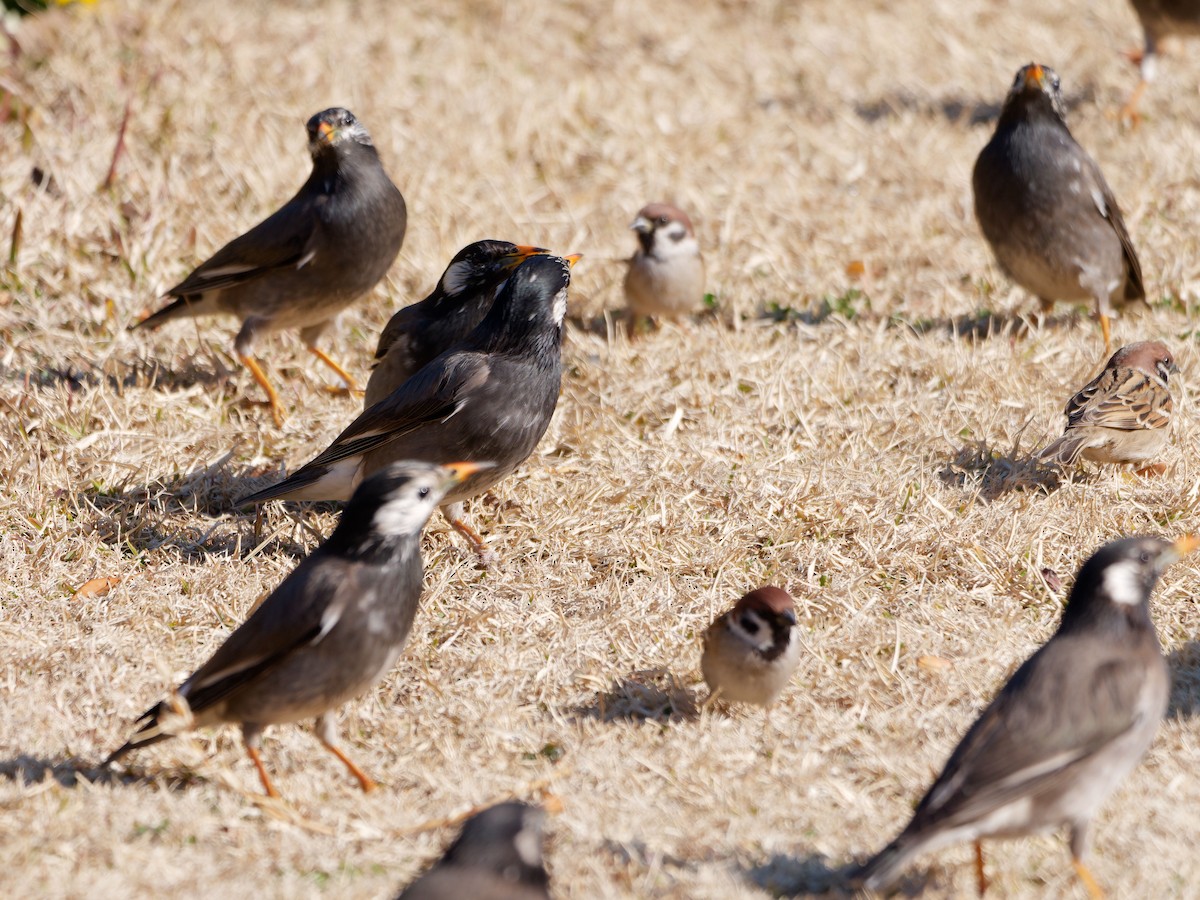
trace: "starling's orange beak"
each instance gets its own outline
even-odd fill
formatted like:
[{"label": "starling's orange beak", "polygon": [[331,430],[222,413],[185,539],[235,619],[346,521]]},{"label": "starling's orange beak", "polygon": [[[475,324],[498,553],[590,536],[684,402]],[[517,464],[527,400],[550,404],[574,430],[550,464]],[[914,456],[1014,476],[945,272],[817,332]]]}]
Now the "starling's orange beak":
[{"label": "starling's orange beak", "polygon": [[448,479],[450,484],[457,484],[463,481],[472,474],[482,470],[493,468],[495,464],[491,462],[464,462],[447,463],[442,467],[450,471],[450,475]]},{"label": "starling's orange beak", "polygon": [[515,268],[527,259],[536,255],[545,255],[550,252],[546,249],[530,245],[515,245],[515,249],[505,256],[504,269],[511,269]]},{"label": "starling's orange beak", "polygon": [[317,125],[318,138],[321,142],[328,145],[333,143],[336,132],[335,127],[328,122],[322,121]]},{"label": "starling's orange beak", "polygon": [[563,258],[569,263],[567,264],[571,267],[582,258],[583,254],[572,254]]},{"label": "starling's orange beak", "polygon": [[1171,549],[1175,553],[1182,557],[1200,548],[1200,538],[1189,535],[1185,535],[1176,540]]},{"label": "starling's orange beak", "polygon": [[1045,82],[1045,73],[1042,66],[1036,63],[1032,63],[1025,68],[1025,80],[1024,85],[1025,89],[1030,89],[1043,90]]}]

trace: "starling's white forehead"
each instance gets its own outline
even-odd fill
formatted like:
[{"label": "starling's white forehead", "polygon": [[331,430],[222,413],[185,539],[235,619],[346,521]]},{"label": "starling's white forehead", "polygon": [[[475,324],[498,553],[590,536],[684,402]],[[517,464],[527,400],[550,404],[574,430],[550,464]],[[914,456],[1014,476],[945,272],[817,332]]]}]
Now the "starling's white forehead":
[{"label": "starling's white forehead", "polygon": [[402,487],[376,510],[372,523],[374,531],[381,536],[392,537],[418,533],[430,515],[435,501],[433,491],[423,499],[417,496],[417,486],[410,483]]},{"label": "starling's white forehead", "polygon": [[1141,571],[1137,563],[1131,560],[1123,560],[1107,567],[1104,572],[1103,581],[1104,590],[1114,602],[1131,606],[1141,603],[1144,593]]}]

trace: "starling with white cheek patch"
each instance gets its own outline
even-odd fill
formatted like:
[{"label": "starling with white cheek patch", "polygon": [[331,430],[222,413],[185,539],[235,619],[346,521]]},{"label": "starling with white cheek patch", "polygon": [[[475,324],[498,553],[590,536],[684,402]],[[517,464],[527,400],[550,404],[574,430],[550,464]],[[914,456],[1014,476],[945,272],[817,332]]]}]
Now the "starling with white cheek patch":
[{"label": "starling with white cheek patch", "polygon": [[1076,872],[1094,898],[1103,895],[1084,863],[1090,821],[1147,751],[1167,707],[1170,677],[1150,615],[1149,599],[1162,571],[1200,543],[1189,536],[1172,543],[1153,537],[1135,537],[1114,541],[1100,548],[1080,569],[1055,635],[1017,670],[963,738],[901,834],[858,873],[860,883],[869,890],[888,892],[916,857],[959,842],[974,842],[980,894],[986,889],[981,842],[985,838],[1023,836],[1066,826],[1070,834],[1070,851]]},{"label": "starling with white cheek patch", "polygon": [[227,244],[166,294],[176,301],[131,327],[154,327],[178,318],[230,313],[243,322],[234,342],[236,354],[266,393],[277,425],[283,421],[280,399],[252,351],[257,338],[295,327],[307,348],[354,390],[354,379],[315,343],[342,310],[372,289],[383,278],[402,246],[407,220],[405,200],[384,169],[368,132],[348,110],[333,107],[312,117],[307,125],[314,170],[292,200],[260,224]]},{"label": "starling with white cheek patch", "polygon": [[336,709],[373,687],[393,667],[409,636],[422,589],[421,530],[445,493],[482,467],[471,463],[438,466],[423,462],[404,462],[387,466],[357,488],[331,537],[308,557],[280,585],[175,692],[141,716],[136,733],[102,764],[106,766],[130,751],[200,727],[226,723],[241,724],[244,742],[268,796],[278,796],[259,753],[264,727],[314,718],[320,742],[342,761],[366,792],[375,785],[337,745]]},{"label": "starling with white cheek patch", "polygon": [[462,503],[505,478],[530,456],[550,423],[560,391],[562,323],[566,308],[571,265],[576,258],[533,254],[515,270],[483,320],[462,343],[440,355],[346,427],[323,452],[283,481],[240,500],[241,505],[275,499],[304,500],[345,500],[366,476],[397,459],[420,459],[438,463],[453,459],[490,461],[495,465],[466,479],[445,495],[442,510],[453,526],[468,539],[484,564],[492,557],[482,539],[465,520]]}]

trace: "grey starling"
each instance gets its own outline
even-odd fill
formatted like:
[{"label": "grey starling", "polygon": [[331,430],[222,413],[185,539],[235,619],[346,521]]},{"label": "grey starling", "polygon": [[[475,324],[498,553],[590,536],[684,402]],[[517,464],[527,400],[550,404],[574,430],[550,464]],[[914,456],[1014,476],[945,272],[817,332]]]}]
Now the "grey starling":
[{"label": "grey starling", "polygon": [[973,182],[976,218],[1002,269],[1018,284],[1038,297],[1044,310],[1049,310],[1055,300],[1093,300],[1099,317],[1108,354],[1112,352],[1110,320],[1125,303],[1145,300],[1140,265],[1116,201],[1097,164],[1072,137],[1066,123],[1058,76],[1049,68],[1030,63],[1019,71],[1006,99],[993,136],[981,152],[974,167]]},{"label": "grey starling", "polygon": [[1155,537],[1132,537],[1105,544],[1080,569],[1056,633],[1015,672],[960,742],[901,834],[861,869],[857,876],[867,890],[888,891],[915,857],[955,843],[974,841],[980,893],[986,889],[981,843],[984,838],[1021,836],[1066,826],[1070,831],[1070,848],[1075,871],[1093,896],[1103,896],[1083,862],[1090,820],[1145,754],[1167,709],[1170,676],[1150,614],[1149,599],[1163,569],[1200,545],[1196,538],[1184,537],[1172,544]]},{"label": "grey starling", "polygon": [[230,242],[164,295],[177,300],[131,327],[155,327],[173,319],[225,313],[238,317],[242,324],[235,340],[235,352],[266,393],[277,425],[284,418],[278,395],[252,352],[257,337],[296,327],[306,347],[340,377],[350,390],[356,390],[354,379],[315,343],[342,310],[372,289],[385,274],[401,249],[406,229],[406,202],[385,171],[367,131],[348,110],[334,107],[311,117],[307,125],[314,170],[292,200],[252,229]]},{"label": "grey starling", "polygon": [[506,802],[489,807],[465,821],[460,834],[435,865],[399,894],[396,900],[549,900],[549,876],[544,866],[542,853],[544,813],[542,809],[517,802]]},{"label": "grey starling", "polygon": [[366,792],[375,785],[338,746],[336,709],[369,689],[392,669],[409,636],[422,590],[421,530],[445,492],[482,467],[468,463],[438,466],[423,462],[402,462],[384,468],[359,486],[330,538],[304,560],[175,692],[141,716],[135,734],[103,762],[104,767],[130,751],[196,728],[226,723],[241,724],[244,742],[268,796],[278,796],[260,756],[261,736],[266,726],[315,718],[317,738],[348,768]]},{"label": "grey starling", "polygon": [[1139,117],[1137,107],[1149,84],[1156,77],[1159,46],[1163,39],[1171,35],[1190,36],[1200,36],[1200,0],[1130,0],[1141,23],[1144,35],[1144,48],[1139,58],[1135,56],[1140,72],[1139,82],[1122,111],[1122,118],[1136,122]]},{"label": "grey starling", "polygon": [[462,343],[438,356],[379,403],[366,410],[337,436],[327,449],[283,481],[239,500],[240,505],[275,499],[306,500],[345,500],[364,477],[396,459],[421,459],[436,463],[449,459],[490,460],[494,466],[467,479],[445,495],[442,510],[455,529],[464,535],[485,564],[491,559],[482,538],[465,522],[462,501],[480,494],[513,472],[533,451],[548,426],[556,406],[560,388],[562,324],[565,313],[572,258],[535,255],[522,262],[504,286],[487,315]]},{"label": "grey starling", "polygon": [[458,252],[447,267],[434,290],[424,300],[403,308],[394,314],[382,331],[375,354],[377,361],[366,386],[364,409],[369,408],[386,397],[431,360],[461,342],[480,322],[491,307],[497,293],[515,268],[529,256],[548,253],[540,248],[493,240],[482,240],[469,245]]}]

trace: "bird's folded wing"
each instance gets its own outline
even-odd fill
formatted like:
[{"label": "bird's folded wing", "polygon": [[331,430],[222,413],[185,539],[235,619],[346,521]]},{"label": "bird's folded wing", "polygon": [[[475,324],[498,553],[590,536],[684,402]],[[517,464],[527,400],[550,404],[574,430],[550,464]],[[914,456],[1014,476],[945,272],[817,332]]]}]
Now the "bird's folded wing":
[{"label": "bird's folded wing", "polygon": [[[1089,758],[1139,722],[1137,698],[1143,682],[1139,671],[1124,660],[1105,653],[1099,642],[1072,653],[1051,652],[1066,648],[1046,646],[1025,663],[970,729],[919,806],[913,820],[914,827],[947,826],[975,820],[1019,798],[1054,788],[1079,761]],[[1095,665],[1080,664],[1090,651],[1101,657]]]},{"label": "bird's folded wing", "polygon": [[249,231],[226,244],[182,282],[166,292],[170,296],[182,296],[226,288],[251,281],[271,271],[288,267],[301,268],[314,258],[321,226],[316,203],[295,198],[285,206]]},{"label": "bird's folded wing", "polygon": [[1119,207],[1097,164],[1088,157],[1087,161],[1093,187],[1092,196],[1098,211],[1110,223],[1120,242],[1128,270],[1127,283],[1125,294],[1126,299],[1144,299],[1145,293],[1140,263]]},{"label": "bird's folded wing", "polygon": [[406,334],[419,323],[419,316],[417,310],[421,304],[417,303],[400,309],[387,322],[381,333],[374,356],[375,359],[382,359],[397,340]]},{"label": "bird's folded wing", "polygon": [[1092,425],[1111,429],[1132,431],[1165,427],[1169,422],[1172,406],[1171,394],[1145,373],[1129,368],[1119,368],[1114,370],[1108,370],[1077,394],[1069,403],[1066,412],[1070,426]]},{"label": "bird's folded wing", "polygon": [[335,439],[329,447],[304,467],[327,467],[338,461],[363,454],[403,436],[422,426],[447,419],[464,407],[471,392],[486,381],[490,373],[490,368],[483,354],[461,351],[445,354],[429,363],[383,400],[366,410]]},{"label": "bird's folded wing", "polygon": [[245,684],[284,661],[299,649],[318,643],[336,624],[357,586],[356,572],[352,564],[322,555],[319,550],[293,571],[284,581],[184,684],[180,689],[193,712],[199,712],[217,703]]}]

